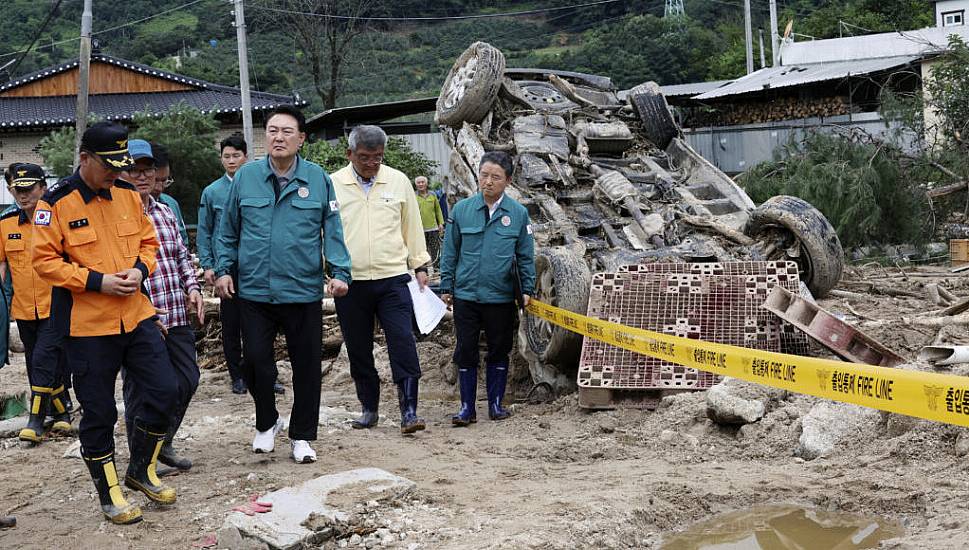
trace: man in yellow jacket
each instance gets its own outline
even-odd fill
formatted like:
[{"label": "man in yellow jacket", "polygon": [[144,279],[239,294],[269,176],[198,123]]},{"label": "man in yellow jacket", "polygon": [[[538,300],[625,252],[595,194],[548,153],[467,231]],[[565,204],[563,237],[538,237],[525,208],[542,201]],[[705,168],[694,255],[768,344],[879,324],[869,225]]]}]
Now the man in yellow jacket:
[{"label": "man in yellow jacket", "polygon": [[331,175],[343,222],[344,238],[351,257],[352,284],[346,296],[334,299],[350,362],[350,370],[363,411],[362,416],[352,424],[355,429],[371,428],[377,424],[380,380],[374,365],[373,352],[374,317],[379,320],[386,336],[393,379],[398,389],[402,434],[425,429],[424,420],[417,416],[418,382],[421,373],[412,326],[413,305],[407,285],[411,278],[409,271],[413,269],[421,291],[426,291],[428,254],[426,248],[423,225],[417,200],[408,176],[382,163],[387,136],[378,126],[362,125],[353,129],[349,137],[347,154],[350,164]]}]

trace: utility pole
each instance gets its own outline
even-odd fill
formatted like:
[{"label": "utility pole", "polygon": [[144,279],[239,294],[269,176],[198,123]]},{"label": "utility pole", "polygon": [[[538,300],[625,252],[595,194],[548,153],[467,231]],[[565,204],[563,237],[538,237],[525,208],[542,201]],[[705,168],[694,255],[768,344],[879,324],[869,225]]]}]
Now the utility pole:
[{"label": "utility pole", "polygon": [[770,23],[771,27],[770,31],[772,51],[772,66],[778,66],[780,59],[780,43],[778,31],[777,6],[776,0],[770,0]]},{"label": "utility pole", "polygon": [[759,36],[759,41],[760,63],[760,68],[766,68],[765,48],[763,28],[758,28]]},{"label": "utility pole", "polygon": [[251,100],[247,54],[248,54],[246,28],[244,16],[244,0],[231,0],[234,5],[234,10],[238,49],[239,69],[239,76],[241,95],[241,103],[243,123],[243,136],[250,151],[254,151],[252,119]]},{"label": "utility pole", "polygon": [[750,0],[744,0],[745,33],[746,53],[746,64],[747,74],[753,73],[754,69],[752,35],[751,9]]},{"label": "utility pole", "polygon": [[90,65],[92,34],[92,6],[93,0],[84,0],[81,24],[79,64],[79,76],[76,109],[76,137],[74,153],[74,166],[79,165],[79,153],[80,143],[87,124]]}]

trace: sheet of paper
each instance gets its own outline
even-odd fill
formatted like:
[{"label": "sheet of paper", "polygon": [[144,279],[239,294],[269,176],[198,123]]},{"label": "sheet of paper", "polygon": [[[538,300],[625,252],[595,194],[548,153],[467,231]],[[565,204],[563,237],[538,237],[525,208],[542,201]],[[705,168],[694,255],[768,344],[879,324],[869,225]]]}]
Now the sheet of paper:
[{"label": "sheet of paper", "polygon": [[445,303],[429,288],[425,288],[423,292],[420,291],[417,281],[412,276],[411,280],[408,284],[413,303],[415,317],[419,329],[422,334],[429,334],[439,323],[445,314],[447,307]]}]

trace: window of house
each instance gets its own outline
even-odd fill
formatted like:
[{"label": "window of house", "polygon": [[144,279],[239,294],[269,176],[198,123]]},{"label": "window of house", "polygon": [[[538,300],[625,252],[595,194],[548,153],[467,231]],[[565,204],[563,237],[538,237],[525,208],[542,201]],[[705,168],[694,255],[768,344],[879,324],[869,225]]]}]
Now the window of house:
[{"label": "window of house", "polygon": [[943,26],[955,26],[964,24],[964,10],[960,10],[958,11],[945,12],[941,13],[943,21]]}]

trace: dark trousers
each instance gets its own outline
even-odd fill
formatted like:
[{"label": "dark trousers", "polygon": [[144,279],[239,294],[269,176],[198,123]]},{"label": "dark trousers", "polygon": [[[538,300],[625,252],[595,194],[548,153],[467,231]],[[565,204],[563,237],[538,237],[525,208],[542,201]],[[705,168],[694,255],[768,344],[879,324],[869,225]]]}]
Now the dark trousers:
[{"label": "dark trousers", "polygon": [[424,234],[427,251],[431,259],[431,264],[436,266],[438,264],[441,244],[441,238],[438,230],[435,229],[431,231],[425,231]]},{"label": "dark trousers", "polygon": [[243,359],[242,354],[241,329],[240,299],[221,299],[220,304],[220,318],[222,326],[222,341],[224,354],[231,379],[234,381],[242,378],[242,368],[241,363]]},{"label": "dark trousers", "polygon": [[[194,332],[189,325],[169,328],[164,341],[176,385],[176,399],[170,411],[169,424],[174,427],[179,426],[199,385],[200,371],[197,361]],[[130,376],[126,364],[123,375],[123,396],[125,404],[125,420],[129,436],[134,428],[132,423],[135,418],[142,416],[146,392],[140,390],[136,377]]]},{"label": "dark trousers", "polygon": [[316,440],[318,427],[322,373],[322,305],[320,301],[294,304],[272,304],[235,298],[240,301],[244,361],[242,365],[243,377],[254,400],[256,409],[256,429],[263,432],[273,427],[279,417],[275,404],[275,394],[273,388],[276,377],[274,354],[274,343],[277,332],[281,329],[285,337],[293,374],[293,384],[294,399],[289,428],[289,438],[296,440]]},{"label": "dark trousers", "polygon": [[353,282],[346,296],[334,300],[350,363],[350,372],[355,384],[358,398],[365,409],[376,412],[379,401],[379,389],[380,379],[374,364],[373,352],[375,316],[379,321],[386,337],[393,381],[398,384],[404,378],[419,378],[421,374],[415,339],[412,329],[413,304],[407,286],[410,276],[406,274],[400,276],[376,280],[358,280]]},{"label": "dark trousers", "polygon": [[67,388],[71,387],[70,376],[67,366],[63,343],[64,335],[57,332],[50,320],[50,318],[36,320],[16,320],[19,333],[25,349],[25,361],[29,382],[33,386],[57,389],[62,385]]},{"label": "dark trousers", "polygon": [[114,450],[113,434],[117,416],[114,394],[116,378],[123,364],[127,376],[135,385],[140,404],[137,413],[143,423],[155,430],[166,431],[178,396],[177,384],[165,344],[157,327],[148,319],[140,323],[130,332],[118,335],[85,337],[68,337],[66,341],[68,364],[73,376],[75,395],[84,410],[79,427],[79,438],[85,456],[101,456]]},{"label": "dark trousers", "polygon": [[514,303],[498,304],[485,304],[459,299],[454,299],[453,316],[456,334],[456,344],[453,358],[459,368],[477,368],[480,364],[479,341],[481,330],[484,330],[487,344],[486,365],[508,364],[510,352],[512,348],[517,309]]}]

